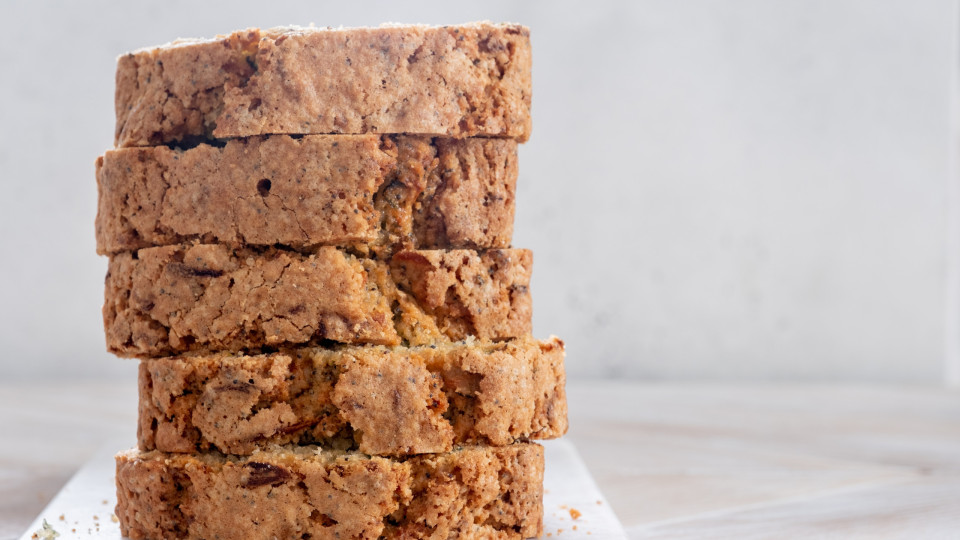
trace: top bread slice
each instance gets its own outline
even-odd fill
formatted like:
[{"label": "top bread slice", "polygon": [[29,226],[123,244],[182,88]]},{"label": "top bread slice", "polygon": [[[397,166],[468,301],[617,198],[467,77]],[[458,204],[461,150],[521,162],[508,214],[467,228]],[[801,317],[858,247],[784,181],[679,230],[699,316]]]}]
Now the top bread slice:
[{"label": "top bread slice", "polygon": [[474,136],[505,137],[525,141],[530,133],[531,65],[529,29],[513,24],[472,23],[458,26],[387,25],[376,28],[308,28],[250,29],[209,40],[181,40],[161,47],[136,51],[117,59],[115,144],[119,147],[156,145],[215,138],[228,138],[270,134],[379,133],[439,135],[460,138]]}]

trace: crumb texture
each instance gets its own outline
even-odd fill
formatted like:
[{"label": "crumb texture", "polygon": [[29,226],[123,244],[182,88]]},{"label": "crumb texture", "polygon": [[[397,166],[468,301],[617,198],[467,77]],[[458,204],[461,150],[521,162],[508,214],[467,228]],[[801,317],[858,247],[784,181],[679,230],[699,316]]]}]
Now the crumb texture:
[{"label": "crumb texture", "polygon": [[530,131],[531,67],[529,30],[524,26],[479,23],[446,27],[402,26],[346,29],[246,30],[208,41],[183,42],[124,55],[118,59],[115,104],[117,118],[115,140],[117,147],[154,145],[201,138],[227,138],[269,134],[382,133],[442,135],[460,138],[481,135],[527,140]]},{"label": "crumb texture", "polygon": [[516,142],[508,139],[471,138],[463,139],[367,135],[322,135],[295,137],[279,135],[230,140],[219,146],[203,144],[187,149],[159,147],[125,148],[106,152],[97,162],[98,204],[96,227],[98,253],[108,254],[193,241],[238,245],[281,245],[297,249],[322,245],[422,249],[445,248],[502,248],[511,245],[516,177]]},{"label": "crumb texture", "polygon": [[330,341],[350,344],[417,345],[475,337],[482,340],[502,340],[528,335],[531,330],[531,301],[528,287],[533,258],[529,250],[507,249],[498,250],[400,251],[389,261],[357,257],[334,247],[322,247],[309,255],[277,249],[232,248],[216,243],[148,248],[111,257],[106,280],[103,314],[108,350],[122,357],[162,357],[193,351],[238,351]]},{"label": "crumb texture", "polygon": [[528,538],[542,534],[543,449],[536,444],[522,443],[504,447],[467,447],[447,453],[418,456],[401,460],[311,448],[291,449],[279,447],[247,457],[225,457],[219,454],[192,455],[129,451],[117,455],[118,515],[122,534],[132,539],[303,539],[314,538],[365,539]]},{"label": "crumb texture", "polygon": [[139,448],[183,453],[217,451],[241,456],[275,444],[320,445],[333,448],[352,449],[371,455],[399,455],[448,452],[456,445],[472,444],[507,445],[519,440],[557,438],[567,430],[563,342],[556,338],[544,341],[522,338],[501,343],[460,342],[446,345],[409,348],[364,347],[312,348],[255,356],[195,356],[143,360],[140,365]]}]

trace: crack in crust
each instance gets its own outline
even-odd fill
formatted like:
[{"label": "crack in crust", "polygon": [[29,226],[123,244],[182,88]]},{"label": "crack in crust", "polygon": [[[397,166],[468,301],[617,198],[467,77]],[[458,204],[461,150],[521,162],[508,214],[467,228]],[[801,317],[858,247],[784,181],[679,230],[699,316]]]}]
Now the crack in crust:
[{"label": "crack in crust", "polygon": [[384,253],[398,249],[470,248],[475,249],[508,247],[511,241],[517,171],[515,140],[474,138],[461,140],[405,136],[352,135],[291,137],[282,135],[231,140],[220,147],[204,144],[188,149],[160,147],[117,149],[97,159],[98,207],[96,226],[98,253],[108,254],[191,241],[260,246],[278,245],[306,251],[320,245],[348,246],[361,251]]},{"label": "crack in crust", "polygon": [[515,249],[494,250],[400,251],[389,261],[357,257],[334,247],[320,247],[311,255],[277,249],[230,248],[223,245],[196,244],[149,248],[112,257],[108,267],[103,311],[108,350],[120,356],[148,358],[191,352],[238,351],[332,341],[351,344],[416,345],[474,337],[484,340],[504,340],[530,334],[531,327],[531,302],[528,288],[532,263],[531,251]]},{"label": "crack in crust", "polygon": [[147,146],[214,137],[223,138],[282,133],[403,133],[465,137],[480,135],[515,138],[522,142],[529,138],[531,86],[529,30],[524,26],[480,23],[446,27],[406,26],[345,29],[249,29],[209,41],[187,40],[162,47],[133,52],[118,58],[115,104],[117,118],[115,140],[117,147]]},{"label": "crack in crust", "polygon": [[122,534],[130,539],[161,538],[411,538],[529,538],[542,534],[542,506],[543,448],[536,444],[521,443],[505,447],[466,447],[447,453],[392,459],[306,447],[298,448],[277,447],[246,458],[211,454],[169,454],[131,450],[117,455],[118,516]]},{"label": "crack in crust", "polygon": [[413,348],[343,347],[332,349],[301,349],[258,356],[191,356],[146,360],[140,363],[140,411],[138,435],[140,449],[173,452],[220,452],[246,455],[273,444],[318,444],[328,448],[355,449],[370,455],[398,455],[445,452],[460,444],[508,445],[519,440],[556,438],[567,430],[563,342],[556,338],[545,341],[522,338],[501,343],[463,342]]}]

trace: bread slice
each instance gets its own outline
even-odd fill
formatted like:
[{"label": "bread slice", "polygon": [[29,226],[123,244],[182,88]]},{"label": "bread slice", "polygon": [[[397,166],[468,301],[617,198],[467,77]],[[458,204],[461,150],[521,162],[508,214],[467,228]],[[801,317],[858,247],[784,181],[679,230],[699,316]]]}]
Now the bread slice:
[{"label": "bread slice", "polygon": [[126,148],[106,152],[96,163],[99,192],[96,230],[98,253],[109,254],[195,240],[241,245],[281,245],[298,248],[322,245],[353,246],[360,248],[400,245],[411,248],[507,248],[511,242],[517,172],[516,142],[508,139],[472,138],[466,139],[365,135],[317,135],[298,137],[279,135],[230,140],[221,146],[203,144],[187,149],[160,147]]},{"label": "bread slice", "polygon": [[326,448],[355,449],[370,455],[397,455],[448,452],[456,445],[473,444],[507,445],[519,440],[557,438],[567,431],[563,342],[554,337],[546,341],[522,338],[499,343],[469,341],[408,348],[365,347],[309,348],[255,356],[209,355],[142,360],[139,371],[139,449],[189,453],[216,450],[229,454],[244,455],[274,444],[320,445]]},{"label": "bread slice", "polygon": [[351,344],[416,345],[475,337],[482,340],[502,340],[530,334],[532,309],[529,288],[532,260],[531,251],[518,249],[400,251],[388,261],[356,257],[341,249],[324,246],[309,254],[276,249],[231,248],[220,244],[178,244],[116,255],[109,260],[103,311],[108,350],[121,356],[158,357],[191,352],[229,352],[332,341]]},{"label": "bread slice", "polygon": [[268,134],[377,133],[403,133],[465,137],[478,135],[527,139],[530,131],[531,65],[529,30],[520,25],[476,23],[455,26],[390,25],[377,28],[283,28],[267,30],[250,29],[209,40],[181,40],[162,47],[133,52],[118,58],[115,105],[117,117],[115,140],[117,146],[144,146],[204,138],[226,138]]},{"label": "bread slice", "polygon": [[170,454],[132,450],[116,455],[118,503],[116,510],[123,536],[133,539],[279,539],[332,538],[346,539],[397,538],[529,538],[542,534],[543,448],[533,443],[521,443],[505,447],[465,447],[446,453],[395,459],[307,447],[278,447],[243,458],[217,454]]}]

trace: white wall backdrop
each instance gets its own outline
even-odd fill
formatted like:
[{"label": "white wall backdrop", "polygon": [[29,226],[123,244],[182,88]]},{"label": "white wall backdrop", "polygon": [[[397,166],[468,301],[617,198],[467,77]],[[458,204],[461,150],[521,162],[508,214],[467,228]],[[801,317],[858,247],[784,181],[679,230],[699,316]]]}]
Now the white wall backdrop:
[{"label": "white wall backdrop", "polygon": [[0,39],[0,254],[0,378],[129,376],[135,364],[105,354],[99,310],[106,262],[94,254],[95,158],[112,143],[114,59],[123,52],[185,36],[206,37],[244,27],[287,24],[368,25],[385,21],[451,23],[481,19],[518,21],[531,26],[534,46],[534,136],[522,151],[515,244],[535,249],[535,331],[566,338],[570,375],[664,378],[773,378],[938,381],[943,375],[947,339],[958,334],[947,322],[948,194],[953,193],[951,124],[958,56],[958,11],[954,1],[785,0],[588,2],[192,2],[169,0],[161,2],[4,2],[0,7],[5,30]]}]

